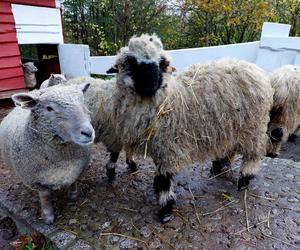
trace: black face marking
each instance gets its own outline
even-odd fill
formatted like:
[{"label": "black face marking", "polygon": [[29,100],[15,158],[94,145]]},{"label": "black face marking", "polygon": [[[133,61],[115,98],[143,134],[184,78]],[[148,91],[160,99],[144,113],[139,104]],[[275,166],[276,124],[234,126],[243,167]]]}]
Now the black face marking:
[{"label": "black face marking", "polygon": [[164,58],[162,57],[160,62],[159,67],[160,68],[162,72],[167,72],[167,69],[170,64],[170,62]]},{"label": "black face marking", "polygon": [[108,74],[118,73],[119,71],[117,68],[113,67],[110,68],[110,69],[105,72]]},{"label": "black face marking", "polygon": [[283,136],[283,129],[281,128],[277,128],[273,130],[272,130],[270,134],[270,138],[272,142],[280,142]]},{"label": "black face marking", "polygon": [[169,191],[171,187],[172,179],[172,174],[166,173],[166,175],[156,175],[154,179],[154,183],[153,185],[155,192],[156,193],[158,194],[163,191]]},{"label": "black face marking", "polygon": [[162,76],[159,68],[157,64],[153,62],[149,63],[141,62],[143,63],[138,63],[135,57],[128,56],[127,59],[129,67],[130,75],[132,78],[134,82],[135,91],[141,96],[144,97],[149,97],[154,96],[161,85],[162,83]]}]

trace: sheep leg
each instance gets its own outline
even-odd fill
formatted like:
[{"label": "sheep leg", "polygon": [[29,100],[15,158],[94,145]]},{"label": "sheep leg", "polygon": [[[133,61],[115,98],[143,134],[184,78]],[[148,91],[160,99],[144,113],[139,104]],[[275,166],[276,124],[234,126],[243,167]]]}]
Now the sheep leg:
[{"label": "sheep leg", "polygon": [[255,157],[250,158],[244,157],[243,162],[241,166],[241,173],[240,177],[238,181],[238,189],[239,191],[243,190],[247,188],[250,182],[250,180],[254,178],[256,174],[259,169],[260,165],[260,157]]},{"label": "sheep leg", "polygon": [[108,177],[109,180],[111,181],[115,179],[115,173],[116,163],[118,159],[119,155],[120,152],[110,152],[110,159],[108,163],[106,165],[106,173]]},{"label": "sheep leg", "polygon": [[68,198],[72,201],[76,201],[76,200],[78,196],[78,192],[77,183],[75,182],[69,187],[68,194]]},{"label": "sheep leg", "polygon": [[133,155],[130,153],[126,152],[126,164],[127,164],[130,171],[133,172],[137,171],[137,165],[134,160]]},{"label": "sheep leg", "polygon": [[288,140],[290,142],[295,142],[295,140],[299,137],[300,133],[300,126],[298,126],[296,130],[291,134],[289,135]]},{"label": "sheep leg", "polygon": [[54,220],[54,212],[51,201],[51,196],[50,191],[39,191],[39,194],[41,206],[41,215],[46,224],[51,225],[49,224],[53,224]]},{"label": "sheep leg", "polygon": [[173,191],[173,175],[167,172],[164,174],[158,173],[155,177],[153,186],[159,202],[161,208],[158,214],[161,223],[165,223],[171,220],[172,218],[172,209],[175,202],[175,195]]},{"label": "sheep leg", "polygon": [[223,167],[228,166],[230,166],[232,161],[234,160],[235,152],[230,152],[226,157],[219,159],[216,160],[212,162],[212,168],[210,170],[211,175],[213,176],[221,174]]}]

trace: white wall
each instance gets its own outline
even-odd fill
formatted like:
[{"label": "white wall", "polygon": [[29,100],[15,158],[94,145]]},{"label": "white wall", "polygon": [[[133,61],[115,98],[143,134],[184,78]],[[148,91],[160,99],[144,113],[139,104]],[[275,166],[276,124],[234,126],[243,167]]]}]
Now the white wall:
[{"label": "white wall", "polygon": [[54,8],[39,7],[22,5],[12,4],[12,10],[14,17],[16,25],[17,36],[19,44],[38,44],[43,43],[58,44],[63,43],[62,23],[60,9]]},{"label": "white wall", "polygon": [[[244,43],[229,45],[217,46],[198,48],[185,49],[175,50],[170,50],[166,52],[172,57],[172,64],[177,69],[178,73],[190,65],[196,63],[203,63],[215,59],[223,57],[233,57],[243,59],[251,62],[255,62],[257,56],[257,52],[259,47],[259,42],[252,42],[248,43]],[[115,62],[115,56],[94,56],[90,58],[91,62],[91,73],[98,74],[106,74],[106,72]]]},{"label": "white wall", "polygon": [[68,44],[60,44],[58,47],[58,51],[60,64],[61,72],[66,75],[67,78],[71,78],[81,76],[85,76],[90,75],[91,71],[90,68],[90,54],[89,47],[88,45]]},{"label": "white wall", "polygon": [[273,71],[275,69],[288,64],[296,65],[300,63],[300,37],[289,37],[291,25],[286,24],[270,23],[264,23],[261,36],[260,45],[256,61],[255,60],[256,64],[264,69],[269,72]]}]

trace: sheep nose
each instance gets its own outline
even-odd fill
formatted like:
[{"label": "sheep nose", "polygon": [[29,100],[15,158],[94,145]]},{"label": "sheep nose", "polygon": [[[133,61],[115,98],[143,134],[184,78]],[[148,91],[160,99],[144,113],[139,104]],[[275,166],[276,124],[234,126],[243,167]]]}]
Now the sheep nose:
[{"label": "sheep nose", "polygon": [[93,134],[93,131],[90,129],[84,129],[86,130],[81,130],[81,134],[89,138],[92,138]]}]

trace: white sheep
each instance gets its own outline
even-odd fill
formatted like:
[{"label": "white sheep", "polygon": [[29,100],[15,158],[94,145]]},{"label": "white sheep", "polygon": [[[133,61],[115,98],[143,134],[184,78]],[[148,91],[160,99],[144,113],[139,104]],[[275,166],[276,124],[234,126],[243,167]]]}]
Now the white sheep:
[{"label": "white sheep", "polygon": [[274,89],[274,103],[272,109],[270,113],[270,122],[268,126],[268,133],[270,138],[267,145],[267,155],[271,157],[276,157],[279,153],[280,148],[282,143],[287,142],[289,135],[299,135],[300,117],[300,66],[286,65],[274,71],[271,75],[271,84]]},{"label": "white sheep", "polygon": [[33,62],[29,62],[22,64],[22,65],[24,72],[24,78],[26,87],[30,89],[34,89],[36,87],[37,83],[36,77],[35,74],[37,72],[37,68],[35,67]]},{"label": "white sheep", "polygon": [[67,80],[63,74],[51,74],[49,78],[50,79],[48,79],[44,81],[43,82],[40,87],[40,89],[46,88],[49,87],[60,84],[66,83],[67,81]]},{"label": "white sheep", "polygon": [[[38,191],[40,196],[42,215],[46,223],[51,224],[54,220],[54,214],[50,199],[50,192],[61,188],[73,184],[82,172],[88,166],[90,159],[90,152],[89,145],[93,142],[95,135],[94,130],[90,122],[90,118],[84,104],[84,98],[83,93],[88,89],[89,83],[77,86],[55,86],[41,90],[17,94],[13,95],[12,98],[17,107],[12,110],[3,120],[0,125],[0,154],[5,163],[13,168],[26,186]],[[76,193],[76,185],[72,185],[70,194],[72,198]]]},{"label": "white sheep", "polygon": [[266,133],[273,96],[273,90],[266,73],[254,64],[245,61],[234,59],[224,59],[202,64],[193,65],[175,77],[165,72],[164,68],[160,67],[165,59],[164,51],[156,46],[147,35],[130,39],[128,47],[122,48],[117,56],[115,67],[118,72],[116,76],[116,85],[112,95],[116,131],[122,139],[126,151],[151,156],[158,169],[154,181],[154,188],[161,206],[159,214],[161,222],[165,222],[170,219],[175,198],[172,181],[174,175],[182,168],[198,160],[217,159],[237,153],[242,155],[241,176],[238,182],[238,189],[245,188],[256,173],[259,168],[261,157],[265,154],[267,137]]}]

